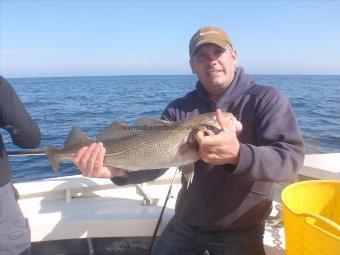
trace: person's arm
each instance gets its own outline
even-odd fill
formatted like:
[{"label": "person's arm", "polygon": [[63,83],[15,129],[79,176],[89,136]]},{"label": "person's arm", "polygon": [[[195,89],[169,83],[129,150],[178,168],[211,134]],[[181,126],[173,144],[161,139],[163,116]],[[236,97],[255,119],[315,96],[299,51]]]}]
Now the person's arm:
[{"label": "person's arm", "polygon": [[39,146],[41,138],[40,130],[38,126],[26,110],[23,104],[10,84],[4,78],[0,76],[0,109],[1,127],[9,132],[11,137],[14,144],[22,148],[35,148]]},{"label": "person's arm", "polygon": [[281,182],[291,180],[296,174],[300,167],[302,167],[304,158],[304,145],[302,136],[300,132],[296,118],[287,98],[276,90],[276,93],[272,93],[270,97],[263,100],[265,103],[262,110],[257,113],[256,132],[259,145],[257,146],[250,144],[240,144],[240,149],[239,160],[232,174],[246,175],[257,180]]},{"label": "person's arm", "polygon": [[[243,175],[256,180],[278,182],[291,180],[303,163],[304,155],[303,139],[300,133],[294,113],[286,97],[276,90],[272,90],[268,95],[262,99],[261,104],[258,106],[260,110],[256,114],[256,121],[251,125],[255,125],[253,135],[256,136],[257,144],[240,143],[236,135],[237,131],[233,126],[229,126],[227,122],[220,121],[220,125],[224,126],[222,131],[218,135],[210,134],[206,137],[201,131],[197,135],[197,140],[200,145],[200,155],[203,161],[210,164],[221,165],[225,165],[228,172],[235,175]],[[246,129],[248,123],[243,123]]]}]

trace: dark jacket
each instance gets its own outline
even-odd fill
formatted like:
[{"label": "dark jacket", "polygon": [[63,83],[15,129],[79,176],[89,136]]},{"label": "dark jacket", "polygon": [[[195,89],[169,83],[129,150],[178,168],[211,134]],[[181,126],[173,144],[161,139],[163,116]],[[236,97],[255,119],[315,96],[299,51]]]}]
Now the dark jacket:
[{"label": "dark jacket", "polygon": [[[261,223],[270,213],[274,190],[274,183],[292,179],[303,163],[304,156],[303,141],[294,113],[286,97],[275,88],[258,84],[241,68],[237,68],[234,80],[216,102],[212,101],[202,86],[198,81],[195,90],[189,93],[184,97],[171,102],[165,110],[162,117],[171,121],[176,121],[207,112],[213,112],[218,108],[233,113],[243,125],[243,130],[239,136],[240,146],[240,157],[237,166],[223,165],[210,167],[202,161],[196,162],[193,182],[188,191],[185,184],[179,192],[176,205],[176,217],[185,223],[207,231],[223,231],[244,228]],[[126,183],[136,182],[143,175],[143,181],[149,180],[147,175],[153,178],[157,175],[157,171],[153,170],[147,174],[139,172],[130,173]]]},{"label": "dark jacket", "polygon": [[[11,86],[4,78],[0,76],[0,127],[8,131],[11,137],[14,144],[22,148],[36,148],[40,143],[41,136],[39,128],[36,123],[32,120],[30,116],[27,112],[24,106]],[[0,187],[10,182],[12,176],[10,164],[5,149],[2,137],[0,136]]]}]

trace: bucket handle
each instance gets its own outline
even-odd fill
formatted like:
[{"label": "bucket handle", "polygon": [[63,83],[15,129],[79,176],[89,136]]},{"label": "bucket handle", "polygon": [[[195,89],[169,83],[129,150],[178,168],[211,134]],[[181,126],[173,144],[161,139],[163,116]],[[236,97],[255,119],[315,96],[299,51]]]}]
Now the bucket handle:
[{"label": "bucket handle", "polygon": [[[313,213],[302,213],[301,216],[313,218],[321,221],[331,227],[340,232],[340,226],[338,224],[331,220],[321,215]],[[321,228],[311,224],[307,222],[306,223],[310,225],[311,225],[315,228],[317,228],[324,232],[328,233],[326,234],[332,234],[322,229]]]}]

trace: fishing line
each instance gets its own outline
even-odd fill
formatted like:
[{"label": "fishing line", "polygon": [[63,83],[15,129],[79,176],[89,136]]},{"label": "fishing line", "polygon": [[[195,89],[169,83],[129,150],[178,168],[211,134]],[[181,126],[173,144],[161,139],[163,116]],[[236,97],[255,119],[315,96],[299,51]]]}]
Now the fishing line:
[{"label": "fishing line", "polygon": [[33,150],[24,150],[10,151],[6,151],[7,155],[12,157],[27,156],[45,156],[46,154],[44,150],[38,150],[31,149]]},{"label": "fishing line", "polygon": [[165,212],[166,205],[170,196],[173,184],[178,171],[178,168],[177,168],[171,182],[166,198],[160,214],[154,231],[149,248],[147,252],[147,255],[150,255],[151,253],[152,248],[155,241],[158,230],[163,216],[164,210]]}]

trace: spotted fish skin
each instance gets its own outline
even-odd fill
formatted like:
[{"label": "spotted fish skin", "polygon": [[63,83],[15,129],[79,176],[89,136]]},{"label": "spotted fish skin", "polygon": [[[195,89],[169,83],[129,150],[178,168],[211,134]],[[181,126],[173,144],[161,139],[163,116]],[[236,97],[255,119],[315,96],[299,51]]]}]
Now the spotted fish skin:
[{"label": "spotted fish skin", "polygon": [[[124,169],[130,171],[134,171],[163,168],[178,167],[186,174],[192,178],[193,168],[194,162],[199,160],[198,145],[195,138],[196,131],[203,129],[210,129],[218,133],[220,126],[216,119],[214,112],[199,115],[176,122],[170,122],[158,119],[146,118],[137,119],[135,127],[131,127],[124,123],[118,122],[114,122],[97,135],[95,140],[90,139],[80,128],[76,127],[72,128],[64,144],[64,148],[50,147],[44,148],[54,172],[58,170],[62,161],[67,160],[73,160],[77,151],[82,147],[90,144],[94,142],[102,142],[106,149],[106,153],[104,159],[104,166]],[[223,112],[222,117],[234,121],[235,119],[231,113]]]}]

